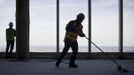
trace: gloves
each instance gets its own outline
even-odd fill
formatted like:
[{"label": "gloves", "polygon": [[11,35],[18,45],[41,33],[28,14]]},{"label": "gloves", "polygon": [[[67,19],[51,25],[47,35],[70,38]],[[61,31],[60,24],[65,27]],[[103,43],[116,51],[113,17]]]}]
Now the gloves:
[{"label": "gloves", "polygon": [[81,37],[85,37],[85,34],[83,33],[78,35]]},{"label": "gloves", "polygon": [[87,36],[83,33],[82,37],[83,37]]}]

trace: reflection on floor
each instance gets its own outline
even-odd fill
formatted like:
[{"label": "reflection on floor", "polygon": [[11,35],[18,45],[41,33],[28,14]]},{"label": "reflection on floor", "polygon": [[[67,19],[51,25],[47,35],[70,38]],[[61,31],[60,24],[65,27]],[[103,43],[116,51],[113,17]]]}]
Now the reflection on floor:
[{"label": "reflection on floor", "polygon": [[107,60],[102,59],[104,60],[97,59],[99,60],[96,59],[88,60],[77,60],[76,62],[78,66],[78,68],[69,68],[68,65],[68,60],[65,60],[61,63],[59,68],[56,68],[55,65],[55,61],[57,60],[53,59],[31,59],[24,61],[20,61],[4,59],[0,59],[0,75],[134,75],[134,60],[117,60],[122,66],[124,68],[128,70],[128,72],[124,73],[125,72],[121,72],[117,70],[117,66],[111,61],[106,59]]}]

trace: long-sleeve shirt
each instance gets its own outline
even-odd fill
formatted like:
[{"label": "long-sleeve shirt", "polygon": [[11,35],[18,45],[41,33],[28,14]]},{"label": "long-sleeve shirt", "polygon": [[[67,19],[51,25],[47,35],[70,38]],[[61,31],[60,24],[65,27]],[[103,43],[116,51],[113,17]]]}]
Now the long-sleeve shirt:
[{"label": "long-sleeve shirt", "polygon": [[6,29],[6,41],[14,41],[14,37],[16,36],[16,32],[15,29],[11,28],[7,28],[9,29]]},{"label": "long-sleeve shirt", "polygon": [[77,23],[76,20],[73,20],[71,21],[67,24],[66,29],[65,40],[69,40],[68,39],[72,41],[77,41],[77,36],[80,35],[78,36],[82,37],[84,36],[83,29],[82,31],[83,27],[81,23]]}]

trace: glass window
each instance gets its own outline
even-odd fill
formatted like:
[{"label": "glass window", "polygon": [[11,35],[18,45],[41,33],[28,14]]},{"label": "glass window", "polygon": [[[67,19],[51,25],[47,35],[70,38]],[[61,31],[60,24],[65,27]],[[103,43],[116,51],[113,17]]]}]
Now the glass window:
[{"label": "glass window", "polygon": [[[6,32],[6,29],[9,28],[9,25],[8,25],[11,20],[14,24],[14,27],[12,28],[16,28],[15,23],[15,7],[16,9],[15,5],[15,1],[17,0],[0,0],[0,52],[5,52],[6,44],[6,34],[5,36]],[[14,49],[13,51],[15,51],[15,46]]]},{"label": "glass window", "polygon": [[31,0],[30,3],[30,52],[56,52],[56,0]]},{"label": "glass window", "polygon": [[124,21],[123,19],[124,23],[124,36],[123,34],[124,38],[124,49],[123,47],[124,52],[134,52],[134,20],[133,22],[134,18],[134,0],[124,0]]},{"label": "glass window", "polygon": [[[85,20],[82,22],[83,26],[83,31],[86,35],[88,32],[88,15],[87,17],[88,9],[88,0],[60,0],[60,52],[61,52],[64,46],[64,42],[63,39],[64,41],[65,31],[66,33],[65,28],[69,21],[74,20],[76,19],[76,15],[80,13],[84,13],[85,15]],[[88,42],[85,38],[78,37],[79,51],[80,52],[88,52],[88,46],[87,48]]]},{"label": "glass window", "polygon": [[[116,52],[120,51],[118,49],[118,20],[119,22],[118,17],[118,0],[92,0],[92,42],[93,42],[100,47],[103,51],[108,52]],[[100,52],[100,50],[99,50],[94,46],[92,44],[92,52]]]}]

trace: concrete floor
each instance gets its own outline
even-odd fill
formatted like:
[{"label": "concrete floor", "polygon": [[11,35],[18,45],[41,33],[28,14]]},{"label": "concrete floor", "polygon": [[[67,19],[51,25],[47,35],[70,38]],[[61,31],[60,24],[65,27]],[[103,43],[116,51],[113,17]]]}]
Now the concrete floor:
[{"label": "concrete floor", "polygon": [[69,68],[67,63],[68,61],[66,60],[62,63],[61,64],[59,68],[56,68],[55,65],[55,61],[57,60],[51,59],[30,59],[27,61],[11,61],[7,59],[0,59],[0,75],[134,75],[134,60],[117,60],[122,66],[124,68],[128,70],[128,72],[127,73],[121,72],[117,70],[117,66],[112,62],[109,60],[102,60],[98,59],[97,61],[97,59],[87,60],[77,60],[76,62],[78,66],[78,68]]}]

